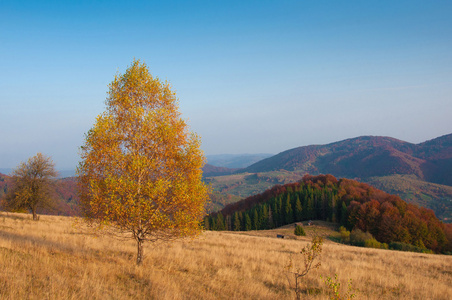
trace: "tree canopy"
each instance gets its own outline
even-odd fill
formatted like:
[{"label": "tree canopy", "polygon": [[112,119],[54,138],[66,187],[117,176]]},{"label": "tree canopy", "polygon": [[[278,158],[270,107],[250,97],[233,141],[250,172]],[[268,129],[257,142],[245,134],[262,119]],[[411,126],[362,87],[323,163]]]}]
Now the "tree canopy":
[{"label": "tree canopy", "polygon": [[205,161],[203,153],[200,149],[200,138],[194,133],[190,132],[178,109],[178,101],[169,84],[151,75],[146,65],[135,59],[124,74],[117,75],[110,85],[106,105],[106,111],[97,117],[94,127],[86,134],[86,140],[81,152],[81,161],[78,168],[81,205],[87,220],[99,224],[108,224],[137,241],[138,247],[137,264],[141,264],[143,253],[142,242],[196,235],[199,231],[202,218],[205,212],[205,203],[208,198],[207,187],[202,181],[202,167]]}]

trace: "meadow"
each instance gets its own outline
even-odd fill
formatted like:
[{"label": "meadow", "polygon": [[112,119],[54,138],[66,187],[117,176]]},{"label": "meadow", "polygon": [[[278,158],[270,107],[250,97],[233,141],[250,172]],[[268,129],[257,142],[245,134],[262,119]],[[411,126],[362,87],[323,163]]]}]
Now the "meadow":
[{"label": "meadow", "polygon": [[[331,228],[321,223],[306,229],[308,237],[294,237],[293,226],[266,231],[234,232],[203,232],[199,237],[167,243],[145,243],[145,260],[141,267],[135,266],[136,245],[133,240],[125,241],[101,235],[88,229],[74,218],[57,216],[41,216],[39,221],[33,221],[30,215],[0,212],[0,299],[294,299],[295,295],[291,287],[285,269],[291,257],[296,262],[302,262],[298,252],[310,241],[314,229],[321,234],[332,234]],[[302,279],[303,299],[329,299],[329,291],[320,275],[333,277],[336,273],[344,289],[351,278],[357,299],[452,299],[452,256],[414,253],[356,247],[344,245],[325,239],[320,268],[312,271]],[[275,234],[285,234],[288,238],[279,240]]]}]

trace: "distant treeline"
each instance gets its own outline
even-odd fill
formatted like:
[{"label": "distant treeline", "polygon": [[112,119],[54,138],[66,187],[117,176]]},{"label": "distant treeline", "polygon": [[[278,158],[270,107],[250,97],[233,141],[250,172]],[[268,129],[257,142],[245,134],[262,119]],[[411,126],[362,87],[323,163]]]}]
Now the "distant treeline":
[{"label": "distant treeline", "polygon": [[438,253],[452,252],[452,225],[443,223],[437,219],[432,210],[406,203],[397,196],[391,195],[363,183],[348,179],[337,179],[331,175],[325,175],[313,176],[307,175],[299,182],[288,184],[282,186],[278,185],[262,193],[229,205],[219,212],[207,216],[204,221],[206,229],[239,231],[271,229],[296,222],[307,220],[321,220],[333,222],[343,226],[349,230],[358,229],[372,234],[375,239],[382,243],[398,242],[413,245],[417,247],[430,249]]}]

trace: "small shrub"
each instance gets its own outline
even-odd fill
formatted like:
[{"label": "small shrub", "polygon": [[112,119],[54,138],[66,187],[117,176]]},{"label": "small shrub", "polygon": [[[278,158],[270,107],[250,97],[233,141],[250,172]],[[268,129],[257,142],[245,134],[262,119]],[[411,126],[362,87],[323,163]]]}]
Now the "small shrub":
[{"label": "small shrub", "polygon": [[359,229],[355,229],[351,232],[350,237],[350,242],[352,245],[371,248],[384,249],[389,249],[388,244],[384,243],[381,243],[374,238],[369,232],[364,232]]},{"label": "small shrub", "polygon": [[359,229],[353,229],[350,235],[350,243],[353,245],[364,247],[365,245],[366,240],[369,240],[374,239],[372,235],[368,232],[364,232]]},{"label": "small shrub", "polygon": [[[341,294],[340,282],[338,280],[337,275],[336,273],[334,279],[330,277],[327,276],[324,282],[327,286],[331,294],[331,295],[330,299],[333,300],[352,299],[357,296],[356,295],[353,291],[352,284],[352,280],[350,279],[349,278],[347,292],[346,290],[345,294]],[[320,277],[323,279],[322,275]]]},{"label": "small shrub", "polygon": [[306,234],[302,226],[298,225],[296,225],[294,232],[295,235],[300,236],[306,236]]},{"label": "small shrub", "polygon": [[380,248],[380,244],[382,243],[379,242],[374,238],[366,240],[365,241],[364,246],[370,248]]},{"label": "small shrub", "polygon": [[339,229],[339,230],[341,237],[341,242],[346,244],[350,243],[350,231],[346,230],[347,229],[343,226],[342,225]]},{"label": "small shrub", "polygon": [[[311,243],[302,248],[300,252],[299,252],[303,259],[303,263],[296,261],[294,262],[291,256],[289,263],[286,267],[287,274],[287,278],[290,286],[295,292],[297,300],[301,299],[301,295],[302,291],[300,285],[302,277],[306,276],[309,272],[311,270],[319,268],[321,264],[321,257],[323,241],[323,238],[317,235],[315,235],[312,239]],[[316,264],[315,261],[319,261]]]}]

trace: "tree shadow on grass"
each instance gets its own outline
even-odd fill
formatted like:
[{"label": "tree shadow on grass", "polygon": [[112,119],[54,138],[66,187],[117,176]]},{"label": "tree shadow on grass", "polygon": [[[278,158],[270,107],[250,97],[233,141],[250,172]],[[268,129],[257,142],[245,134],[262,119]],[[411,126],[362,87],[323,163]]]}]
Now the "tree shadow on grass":
[{"label": "tree shadow on grass", "polygon": [[0,218],[6,219],[7,218],[11,220],[28,220],[26,221],[32,220],[32,215],[28,214],[18,213],[4,212],[0,212]]},{"label": "tree shadow on grass", "polygon": [[65,244],[64,241],[60,242],[49,240],[44,236],[41,237],[27,234],[20,234],[3,230],[0,226],[0,239],[11,241],[13,244],[20,245],[17,248],[25,250],[27,248],[27,244],[33,247],[41,248],[52,255],[61,254],[72,255],[94,259],[98,259],[104,261],[109,261],[113,263],[118,263],[118,258],[129,261],[134,257],[130,252],[107,249],[103,250],[96,249],[85,247],[81,247],[75,244],[71,245]]}]

